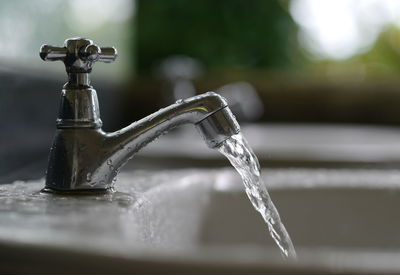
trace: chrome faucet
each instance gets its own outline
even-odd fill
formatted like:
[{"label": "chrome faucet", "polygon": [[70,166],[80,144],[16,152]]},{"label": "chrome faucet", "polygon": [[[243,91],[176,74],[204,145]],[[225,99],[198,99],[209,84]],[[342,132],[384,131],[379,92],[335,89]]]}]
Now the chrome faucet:
[{"label": "chrome faucet", "polygon": [[90,85],[89,75],[95,62],[100,61],[108,63],[114,61],[118,55],[116,49],[111,47],[101,48],[88,39],[78,38],[73,38],[65,40],[64,47],[55,47],[47,45],[43,45],[40,50],[40,57],[46,61],[60,60],[64,62],[68,76],[68,81],[63,87],[57,123],[57,128],[50,153],[44,191],[63,192],[79,192],[105,191],[113,188],[114,182],[119,169],[137,152],[156,138],[175,127],[185,124],[194,124],[204,138],[208,146],[212,148],[219,146],[223,141],[240,131],[239,125],[231,112],[224,99],[215,93],[211,92],[181,100],[146,117],[122,129],[112,133],[105,133],[101,128],[102,124],[96,92]]}]

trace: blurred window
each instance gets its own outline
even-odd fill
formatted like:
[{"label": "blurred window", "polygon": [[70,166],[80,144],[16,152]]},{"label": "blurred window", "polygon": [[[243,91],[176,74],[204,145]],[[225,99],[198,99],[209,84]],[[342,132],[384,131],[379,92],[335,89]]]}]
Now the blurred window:
[{"label": "blurred window", "polygon": [[132,62],[130,52],[131,42],[133,38],[132,19],[135,13],[136,2],[132,0],[114,0],[110,1],[104,0],[34,0],[16,0],[12,1],[0,1],[0,56],[3,68],[9,66],[22,66],[60,72],[60,64],[49,64],[43,65],[38,55],[39,48],[43,44],[61,45],[66,38],[75,37],[88,37],[101,46],[116,46],[120,55],[112,70],[103,66],[96,66],[95,70],[104,75],[116,77],[123,76],[131,67]]}]

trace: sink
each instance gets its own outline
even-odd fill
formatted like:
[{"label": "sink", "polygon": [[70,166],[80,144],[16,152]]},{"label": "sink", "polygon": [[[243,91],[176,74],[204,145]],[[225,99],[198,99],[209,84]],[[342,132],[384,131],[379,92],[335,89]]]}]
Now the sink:
[{"label": "sink", "polygon": [[134,172],[126,170],[119,175],[115,193],[86,196],[70,196],[39,193],[44,183],[40,180],[0,185],[0,266],[11,274],[34,269],[42,274],[49,274],[63,267],[59,274],[83,274],[88,272],[126,274],[136,271],[145,271],[149,274],[161,274],[167,269],[176,274],[237,274],[260,273],[286,274],[290,273],[309,274],[333,274],[339,272],[347,272],[353,274],[400,272],[400,243],[398,211],[400,207],[400,172],[392,170],[340,169],[263,169],[263,177],[298,252],[299,260],[295,262],[284,261],[273,243],[261,218],[252,208],[244,192],[238,175],[231,169],[181,169],[183,170],[153,171],[139,170]]},{"label": "sink", "polygon": [[400,244],[398,210],[400,206],[400,172],[392,170],[334,169],[263,169],[263,176],[272,197],[291,236],[299,256],[298,262],[283,261],[273,243],[259,214],[254,211],[244,192],[238,175],[231,169],[183,169],[164,171],[125,171],[119,175],[116,193],[87,196],[69,196],[40,193],[44,180],[17,182],[0,186],[0,262],[3,269],[11,273],[26,270],[36,270],[43,274],[51,273],[61,266],[68,266],[67,271],[82,274],[88,271],[104,272],[111,268],[120,272],[147,271],[151,274],[161,274],[167,266],[177,274],[196,274],[201,271],[222,274],[246,274],[250,269],[256,274],[260,272],[283,272],[316,272],[312,274],[326,274],[346,270],[358,275],[373,271],[379,273],[400,270],[398,261]]},{"label": "sink", "polygon": [[[271,196],[276,205],[297,249],[317,249],[356,250],[395,250],[400,248],[400,236],[397,232],[400,228],[397,210],[400,206],[400,173],[396,172],[358,170],[307,170],[291,169],[264,171],[265,181],[269,186]],[[246,196],[239,185],[231,186],[232,183],[226,184],[227,176],[222,179],[222,187],[212,193],[205,218],[202,234],[202,242],[215,245],[247,244],[267,246],[273,246],[272,240],[265,236],[265,226],[260,218],[250,205]],[[240,230],[231,230],[239,226]]]}]

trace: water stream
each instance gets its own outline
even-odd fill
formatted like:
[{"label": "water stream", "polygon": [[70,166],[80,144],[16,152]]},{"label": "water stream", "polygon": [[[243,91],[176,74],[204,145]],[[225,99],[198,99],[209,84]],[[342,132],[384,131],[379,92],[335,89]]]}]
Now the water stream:
[{"label": "water stream", "polygon": [[279,214],[269,195],[266,186],[261,178],[260,166],[257,158],[243,136],[239,133],[226,140],[218,149],[222,154],[228,158],[231,163],[241,176],[244,184],[246,193],[254,207],[262,216],[267,225],[270,234],[273,239],[279,248],[282,254],[286,258],[296,258],[296,253],[290,237],[281,221]]}]

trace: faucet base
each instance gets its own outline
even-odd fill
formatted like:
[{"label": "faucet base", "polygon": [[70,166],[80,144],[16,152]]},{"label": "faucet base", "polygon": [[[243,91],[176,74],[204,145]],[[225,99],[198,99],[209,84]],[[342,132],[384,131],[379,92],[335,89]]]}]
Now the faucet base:
[{"label": "faucet base", "polygon": [[84,196],[99,195],[113,193],[116,191],[113,187],[105,189],[84,189],[66,190],[54,189],[45,187],[39,192],[60,195],[75,195]]}]

